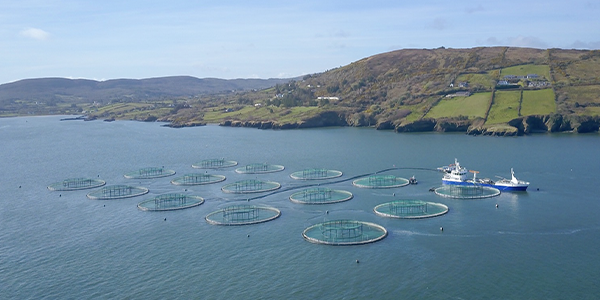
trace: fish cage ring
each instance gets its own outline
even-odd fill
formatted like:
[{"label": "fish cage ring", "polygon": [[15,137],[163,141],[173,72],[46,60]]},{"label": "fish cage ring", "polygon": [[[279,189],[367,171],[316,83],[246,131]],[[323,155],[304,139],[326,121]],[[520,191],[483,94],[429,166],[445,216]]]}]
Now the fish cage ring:
[{"label": "fish cage ring", "polygon": [[236,173],[245,174],[259,174],[277,172],[282,171],[284,170],[284,166],[280,165],[276,165],[265,163],[253,163],[236,169],[235,171]]},{"label": "fish cage ring", "polygon": [[315,188],[310,188],[297,192],[293,194],[289,197],[290,201],[295,203],[306,204],[327,204],[339,202],[347,201],[353,198],[353,194],[350,192],[341,190],[337,190],[321,187]]},{"label": "fish cage ring", "polygon": [[445,204],[431,202],[427,202],[419,200],[396,200],[378,205],[374,208],[374,212],[379,216],[395,218],[414,219],[434,217],[442,215],[448,212],[448,208]]},{"label": "fish cage ring", "polygon": [[331,245],[357,245],[371,243],[381,240],[387,236],[387,230],[382,226],[373,223],[361,221],[345,219],[335,220],[327,221],[313,225],[305,229],[302,234],[304,239],[312,243]]},{"label": "fish cage ring", "polygon": [[409,180],[404,178],[393,176],[395,175],[371,175],[373,176],[364,177],[353,181],[352,185],[362,188],[375,188],[373,189],[382,188],[394,188],[401,187],[405,186],[409,184]]},{"label": "fish cage ring", "polygon": [[199,185],[210,184],[225,181],[226,177],[222,175],[215,175],[203,173],[192,173],[190,174],[186,174],[180,177],[174,179],[170,182],[174,185]]},{"label": "fish cage ring", "polygon": [[130,179],[149,179],[165,177],[173,175],[176,173],[174,170],[168,170],[163,167],[148,167],[142,168],[125,174],[124,177]]},{"label": "fish cage ring", "polygon": [[238,181],[224,186],[220,189],[226,193],[242,194],[251,193],[257,193],[271,191],[278,189],[282,186],[279,183],[271,181],[265,181],[253,179],[246,180]]},{"label": "fish cage ring", "polygon": [[334,178],[341,177],[343,173],[341,171],[324,169],[320,168],[321,169],[307,169],[300,171],[295,172],[290,175],[291,178],[298,180],[322,180]]},{"label": "fish cage ring", "polygon": [[237,225],[247,225],[261,223],[273,220],[279,217],[282,213],[277,209],[272,207],[251,205],[232,205],[211,213],[204,218],[209,224],[216,225],[234,226]]},{"label": "fish cage ring", "polygon": [[192,165],[193,168],[202,169],[215,169],[231,167],[238,165],[237,161],[230,160],[226,160],[223,158],[219,158],[221,159],[206,159]]},{"label": "fish cage ring", "polygon": [[165,211],[183,209],[192,207],[200,205],[204,202],[204,198],[197,196],[192,196],[183,194],[175,193],[169,193],[154,197],[150,199],[140,202],[137,206],[140,210],[147,211]]},{"label": "fish cage ring", "polygon": [[66,179],[60,182],[54,183],[48,186],[47,188],[52,191],[69,191],[76,190],[89,189],[103,186],[107,183],[103,180],[98,179],[80,178],[69,178],[71,179]]}]

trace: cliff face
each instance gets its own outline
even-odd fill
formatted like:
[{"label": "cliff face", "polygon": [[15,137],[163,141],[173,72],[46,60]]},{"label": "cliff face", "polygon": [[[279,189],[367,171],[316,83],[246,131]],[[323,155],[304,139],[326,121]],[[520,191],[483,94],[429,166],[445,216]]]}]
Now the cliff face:
[{"label": "cliff face", "polygon": [[345,115],[337,112],[327,111],[306,119],[299,122],[290,123],[271,121],[238,121],[226,120],[220,123],[219,126],[244,127],[249,127],[261,129],[286,129],[309,128],[321,127],[340,126],[348,126]]},{"label": "cliff face", "polygon": [[557,114],[553,115],[536,115],[523,117],[512,120],[508,124],[518,129],[519,134],[526,134],[542,132],[571,132],[583,133],[598,132],[600,128],[600,117],[582,116],[564,116]]},{"label": "cliff face", "polygon": [[[424,119],[395,125],[392,121],[388,121],[376,124],[375,128],[379,130],[393,130],[397,132],[428,132],[432,131],[445,132],[463,132],[467,134],[476,135],[514,136],[534,133],[557,132],[572,132],[583,133],[598,132],[600,128],[600,117],[580,116],[563,116],[555,113],[554,115],[535,115],[517,118],[510,121],[508,125],[484,126],[484,120],[480,119],[471,120],[437,119]],[[339,112],[327,111],[299,122],[289,123],[284,123],[273,121],[237,121],[227,120],[220,123],[221,126],[242,127],[249,127],[261,129],[289,129],[340,126],[367,126],[363,124],[351,124],[353,117]],[[199,126],[205,124],[185,124],[182,126]]]},{"label": "cliff face", "polygon": [[[564,116],[557,114],[552,115],[535,115],[517,118],[510,121],[508,125],[488,126],[484,126],[484,120],[444,120],[424,119],[399,125],[393,129],[398,132],[419,132],[428,131],[451,132],[463,132],[473,135],[485,135],[508,136],[521,135],[534,133],[555,132],[572,132],[583,133],[598,132],[600,129],[600,117],[582,116]],[[394,125],[390,122],[379,124],[378,129],[391,129]]]}]

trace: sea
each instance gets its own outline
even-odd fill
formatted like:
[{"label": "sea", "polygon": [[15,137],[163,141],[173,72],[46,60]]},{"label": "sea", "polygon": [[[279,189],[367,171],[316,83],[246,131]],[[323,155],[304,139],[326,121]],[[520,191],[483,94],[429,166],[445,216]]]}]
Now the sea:
[{"label": "sea", "polygon": [[[165,127],[164,123],[127,121],[59,121],[66,116],[0,118],[0,299],[600,299],[600,258],[600,134],[538,134],[516,137],[471,136],[458,133],[398,133],[367,128],[338,127],[291,130],[266,130],[223,127],[215,125],[177,129]],[[479,171],[478,177],[510,177],[510,167],[519,179],[531,182],[527,192],[503,192],[498,197],[470,200],[440,197],[429,190],[441,186],[441,174],[435,168],[453,163],[455,159],[471,170]],[[303,238],[303,230],[315,224],[340,218],[378,224],[387,230],[386,238],[364,245],[337,246],[311,243]],[[289,177],[294,172],[314,168],[343,171],[340,178],[319,181],[319,186],[348,191],[354,195],[350,201],[320,205],[297,204],[288,197],[310,183]],[[47,187],[56,182],[79,177],[105,180],[108,185],[129,185],[149,188],[147,195],[115,200],[90,200],[86,195],[95,190],[51,191]],[[282,213],[279,218],[263,223],[239,226],[210,225],[204,217],[229,205],[248,204],[274,207]],[[436,217],[420,219],[385,218],[373,213],[375,205],[405,198],[447,205],[449,213]],[[165,193],[181,193],[203,197],[203,205],[175,211],[155,212],[138,210],[137,203]],[[393,175],[404,178],[416,177],[419,184],[387,189],[366,189],[355,186],[347,179],[376,174]],[[222,192],[223,185],[249,179],[280,182],[279,192],[247,195]],[[200,172],[226,176],[226,181],[209,185],[177,186],[169,182],[178,176]],[[160,167],[178,172],[174,176],[152,179],[127,179],[124,174],[147,167]],[[262,174],[239,174],[234,169],[256,163],[283,165],[284,171]],[[211,170],[192,169],[193,164],[216,157],[239,162],[236,167]]]}]

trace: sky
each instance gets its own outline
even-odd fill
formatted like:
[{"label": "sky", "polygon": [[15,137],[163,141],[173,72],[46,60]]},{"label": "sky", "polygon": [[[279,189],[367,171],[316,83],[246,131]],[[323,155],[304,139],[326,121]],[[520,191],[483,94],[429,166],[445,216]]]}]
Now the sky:
[{"label": "sky", "polygon": [[257,1],[149,0],[0,0],[0,84],[29,78],[58,77],[103,80],[122,78],[134,79],[186,75],[201,78],[287,78],[327,71],[376,54],[407,48],[468,48],[484,46],[501,46],[576,49],[600,49],[600,1],[594,0],[522,0],[484,1],[480,0],[442,1],[422,0],[418,1],[350,0]]}]

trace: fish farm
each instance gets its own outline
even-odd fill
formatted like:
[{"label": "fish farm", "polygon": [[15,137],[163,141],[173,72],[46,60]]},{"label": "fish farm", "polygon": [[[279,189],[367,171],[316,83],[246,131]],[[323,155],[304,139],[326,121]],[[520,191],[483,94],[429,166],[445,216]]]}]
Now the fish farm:
[{"label": "fish farm", "polygon": [[409,180],[404,178],[393,176],[395,175],[374,175],[358,179],[353,181],[353,185],[362,188],[371,188],[375,189],[382,188],[394,188],[401,187],[405,186],[409,184]]},{"label": "fish farm", "polygon": [[204,202],[204,198],[197,196],[193,196],[176,193],[170,193],[157,196],[151,199],[140,202],[137,206],[140,209],[144,211],[165,211],[183,209],[192,207],[200,205]]},{"label": "fish farm", "polygon": [[209,224],[216,225],[232,226],[256,224],[273,220],[279,217],[282,213],[277,209],[272,207],[249,205],[232,205],[211,213],[204,218]]},{"label": "fish farm", "polygon": [[305,229],[302,234],[303,238],[312,243],[331,245],[357,245],[371,243],[381,240],[387,236],[387,230],[382,226],[372,223],[353,220],[344,219],[340,220],[334,220],[316,224]]},{"label": "fish farm", "polygon": [[279,183],[271,181],[265,181],[259,180],[252,179],[248,180],[244,180],[235,182],[231,184],[228,184],[222,187],[221,190],[226,193],[242,194],[251,193],[257,193],[271,191],[278,189],[282,186]]},{"label": "fish farm", "polygon": [[342,171],[323,169],[306,169],[304,170],[295,172],[290,175],[291,178],[298,180],[323,180],[327,179],[336,178],[342,176]]},{"label": "fish farm", "polygon": [[48,186],[47,188],[52,191],[67,191],[87,189],[101,187],[107,183],[103,180],[98,179],[80,178],[69,178],[71,179],[66,179],[60,182],[54,183]]},{"label": "fish farm", "polygon": [[194,173],[190,174],[186,174],[181,177],[175,178],[170,182],[174,185],[186,185],[184,186],[193,185],[197,185],[210,184],[225,181],[226,177],[222,175],[215,175],[203,173]]},{"label": "fish farm", "polygon": [[282,171],[284,170],[284,166],[280,165],[276,165],[264,163],[253,163],[255,164],[250,164],[236,169],[235,172],[242,174],[260,174],[277,172]]},{"label": "fish farm", "polygon": [[96,191],[87,194],[87,198],[94,200],[110,200],[126,198],[138,196],[143,195],[149,192],[148,188],[141,187],[136,187],[124,185],[112,185],[110,186],[106,186]]},{"label": "fish farm", "polygon": [[330,189],[330,188],[319,187],[315,188],[310,188],[297,192],[293,194],[289,197],[290,201],[295,203],[306,204],[327,204],[339,202],[347,201],[353,198],[353,194],[347,191]]},{"label": "fish farm", "polygon": [[431,202],[427,202],[419,200],[398,200],[378,205],[374,208],[374,212],[379,216],[395,218],[414,219],[434,217],[442,215],[448,212],[448,208],[445,204]]},{"label": "fish farm", "polygon": [[[344,179],[331,180],[314,183],[314,181],[338,178],[344,174],[340,171],[321,168],[309,168],[291,172],[287,181],[289,185],[282,189],[280,183],[273,181],[254,179],[241,180],[221,186],[222,193],[243,195],[236,199],[225,199],[240,201],[245,204],[230,205],[208,214],[205,218],[206,222],[213,225],[233,226],[255,224],[274,220],[282,214],[278,208],[260,205],[250,205],[249,202],[286,192],[289,200],[297,204],[316,205],[331,204],[352,200],[355,196],[352,192],[327,186],[345,184],[358,188],[373,189],[401,188],[412,183],[408,179],[383,173],[394,170],[407,169],[430,170],[422,168],[398,168],[394,167],[367,174],[357,175]],[[311,243],[329,245],[358,245],[376,242],[385,238],[389,232],[383,226],[373,223],[351,219],[343,219],[330,220],[326,219],[321,223],[310,225],[302,231],[302,238]],[[71,178],[51,184],[47,188],[52,191],[65,191],[96,188],[101,188],[86,194],[87,198],[95,200],[112,200],[139,196],[149,193],[149,188],[121,184],[106,186],[105,180],[85,178]],[[448,213],[449,209],[446,204],[413,199],[392,199],[392,201],[376,205],[372,211],[379,217],[403,219],[416,219],[436,217]],[[144,211],[168,211],[185,209],[201,205],[206,201],[203,197],[170,192],[137,202],[137,209]],[[477,185],[444,185],[430,190],[440,197],[459,199],[478,199],[499,196],[501,191],[492,187]],[[207,185],[225,181],[227,176],[210,174],[206,171],[194,173],[190,172],[165,182],[177,186],[188,186]],[[146,167],[127,173],[123,177],[131,179],[151,179],[172,176],[177,172],[160,167]],[[262,174],[284,171],[284,166],[265,163],[252,163],[231,171],[240,174]],[[221,159],[207,159],[191,165],[195,169],[220,169],[239,165],[237,161]],[[294,180],[306,182],[289,183]],[[251,197],[244,194],[258,194]]]},{"label": "fish farm", "polygon": [[125,178],[132,179],[149,179],[165,177],[173,175],[176,173],[174,170],[167,170],[162,167],[149,167],[145,168],[142,168],[138,170],[130,172],[124,175]]},{"label": "fish farm", "polygon": [[223,158],[219,159],[209,159],[203,160],[198,163],[192,164],[193,169],[194,168],[201,169],[215,169],[231,167],[238,165],[237,161],[227,160]]}]

